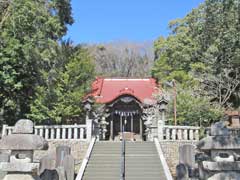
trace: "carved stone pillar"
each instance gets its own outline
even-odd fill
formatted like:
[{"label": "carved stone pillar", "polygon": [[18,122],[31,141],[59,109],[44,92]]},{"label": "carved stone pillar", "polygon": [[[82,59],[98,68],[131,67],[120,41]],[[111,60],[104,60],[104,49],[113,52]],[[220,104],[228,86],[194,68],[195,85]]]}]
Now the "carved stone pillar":
[{"label": "carved stone pillar", "polygon": [[158,138],[159,140],[163,140],[164,139],[163,135],[164,136],[163,132],[164,128],[164,124],[163,121],[158,121]]},{"label": "carved stone pillar", "polygon": [[105,140],[106,139],[107,125],[110,123],[106,122],[106,118],[104,117],[102,117],[100,122],[101,132],[101,139]]},{"label": "carved stone pillar", "polygon": [[144,124],[145,124],[146,128],[145,134],[146,132],[147,141],[153,141],[152,130],[151,128],[152,124],[151,117],[148,116],[147,119]]},{"label": "carved stone pillar", "polygon": [[92,136],[92,120],[91,119],[87,119],[86,123],[87,125],[87,139],[90,143]]},{"label": "carved stone pillar", "polygon": [[158,109],[158,112],[156,112],[156,116],[158,120],[158,138],[159,140],[163,140],[164,138],[164,128],[166,120],[165,115],[166,110],[168,102],[164,97],[164,96],[158,101],[157,105]]}]

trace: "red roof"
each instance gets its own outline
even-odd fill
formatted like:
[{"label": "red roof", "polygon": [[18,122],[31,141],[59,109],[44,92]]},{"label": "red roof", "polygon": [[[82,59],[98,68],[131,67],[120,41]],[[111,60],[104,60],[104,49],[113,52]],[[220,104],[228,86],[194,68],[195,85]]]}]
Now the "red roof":
[{"label": "red roof", "polygon": [[121,78],[96,78],[96,79],[92,84],[92,90],[91,97],[92,95],[95,99],[97,103],[107,103],[111,102],[120,96],[125,95],[129,95],[133,96],[137,99],[142,103],[148,101],[154,101],[153,94],[158,92],[158,87],[155,79],[151,78],[141,79],[125,78],[127,79]]}]

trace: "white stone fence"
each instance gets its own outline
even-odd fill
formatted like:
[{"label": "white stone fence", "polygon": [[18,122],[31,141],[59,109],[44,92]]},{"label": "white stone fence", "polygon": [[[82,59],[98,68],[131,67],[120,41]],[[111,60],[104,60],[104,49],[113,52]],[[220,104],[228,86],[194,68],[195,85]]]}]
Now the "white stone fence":
[{"label": "white stone fence", "polygon": [[[46,139],[47,140],[68,140],[75,139],[73,140],[91,141],[93,129],[92,120],[87,120],[86,124],[76,125],[78,124],[72,125],[48,125],[34,126],[34,134],[39,135]],[[2,134],[2,136],[12,134],[13,130],[13,126],[3,125]]]},{"label": "white stone fence", "polygon": [[[71,139],[77,140],[88,141],[90,142],[92,137],[97,137],[99,133],[98,131],[98,127],[95,122],[89,119],[90,120],[86,120],[86,124],[76,125],[78,124],[72,125],[50,125],[34,126],[34,133],[41,136],[47,140],[73,140]],[[163,126],[160,126],[158,130],[158,137],[160,141],[198,141],[199,137],[200,127],[190,126],[174,126],[167,125]],[[2,134],[2,136],[11,134],[13,130],[13,126],[11,126],[3,125]]]},{"label": "white stone fence", "polygon": [[176,140],[183,141],[198,141],[199,139],[200,127],[190,126],[163,126],[163,135],[160,139],[160,140],[173,141],[178,141]]}]

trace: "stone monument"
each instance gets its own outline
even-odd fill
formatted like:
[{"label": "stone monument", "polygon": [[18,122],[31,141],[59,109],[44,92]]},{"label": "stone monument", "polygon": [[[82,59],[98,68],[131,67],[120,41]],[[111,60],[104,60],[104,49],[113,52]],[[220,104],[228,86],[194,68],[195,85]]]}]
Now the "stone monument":
[{"label": "stone monument", "polygon": [[[228,123],[225,121],[220,121],[211,126],[210,135],[204,138],[198,142],[197,147],[195,155],[195,160],[193,160],[193,150],[190,149],[191,153],[183,149],[182,156],[189,156],[181,159],[182,160],[177,167],[177,179],[180,180],[198,179],[203,180],[240,180],[240,136],[236,136],[228,126],[227,127]],[[189,164],[188,162],[194,162]],[[240,129],[237,130],[240,131]]]},{"label": "stone monument", "polygon": [[240,137],[238,136],[232,135],[228,128],[226,127],[226,123],[222,121],[223,122],[218,122],[211,126],[211,135],[204,138],[196,145],[198,149],[203,156],[198,157],[205,157],[198,161],[199,175],[199,179],[217,180],[221,179],[238,180],[240,179]]},{"label": "stone monument", "polygon": [[47,141],[40,136],[34,134],[34,128],[32,120],[22,119],[15,124],[14,128],[13,133],[7,136],[4,136],[0,142],[0,150],[11,150],[10,158],[9,162],[0,162],[0,169],[8,174],[2,180],[35,180],[40,179],[38,175],[39,163],[33,163],[33,154],[34,150],[48,150],[48,145]]},{"label": "stone monument", "polygon": [[41,180],[73,180],[74,178],[74,174],[75,164],[73,156],[71,154],[71,147],[61,145],[56,147],[56,156],[50,155],[45,156],[40,160],[41,164],[39,172]]}]

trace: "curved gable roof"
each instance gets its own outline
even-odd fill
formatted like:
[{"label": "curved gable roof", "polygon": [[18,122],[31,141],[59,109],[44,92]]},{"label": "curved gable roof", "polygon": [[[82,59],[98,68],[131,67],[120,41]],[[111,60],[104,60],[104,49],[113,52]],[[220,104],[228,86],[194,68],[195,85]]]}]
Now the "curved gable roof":
[{"label": "curved gable roof", "polygon": [[155,79],[151,78],[140,79],[126,78],[96,78],[96,79],[92,84],[92,90],[91,97],[92,95],[95,99],[97,103],[109,103],[111,102],[120,96],[125,95],[129,95],[133,96],[137,99],[143,104],[146,100],[150,100],[154,101],[153,94],[157,92],[158,91],[158,87]]}]

